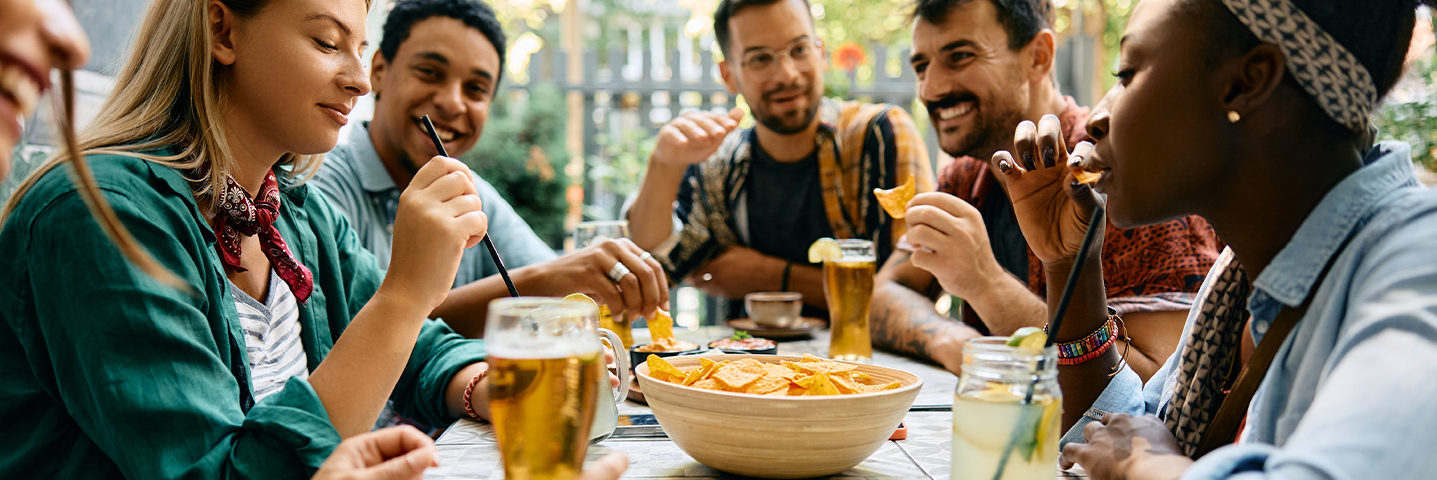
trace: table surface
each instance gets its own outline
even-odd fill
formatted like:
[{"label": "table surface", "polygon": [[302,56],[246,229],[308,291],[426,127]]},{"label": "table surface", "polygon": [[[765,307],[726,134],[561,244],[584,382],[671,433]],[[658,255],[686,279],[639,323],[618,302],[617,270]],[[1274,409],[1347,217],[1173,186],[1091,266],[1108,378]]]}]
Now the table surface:
[{"label": "table surface", "polygon": [[[910,411],[904,421],[908,431],[907,439],[887,442],[863,463],[830,478],[947,478],[949,470],[952,414],[948,411]],[[440,466],[426,471],[426,480],[473,479],[500,479],[504,477],[496,441],[491,424],[466,419],[454,423],[436,442]],[[736,477],[699,464],[666,438],[623,438],[607,440],[589,447],[585,465],[615,450],[625,452],[631,463],[623,478],[731,478]],[[914,403],[915,407],[951,407],[957,380],[956,376],[938,367],[912,359],[874,350],[874,364],[902,369],[922,377],[924,385]],[[825,357],[830,332],[821,329],[811,338],[779,342],[779,355],[813,354]],[[675,329],[675,335],[681,339],[701,344],[731,334],[732,329],[725,327],[705,327],[693,330]],[[618,406],[619,414],[648,414],[652,411],[642,404],[626,401]],[[648,331],[636,328],[634,335],[637,344],[648,341]],[[1084,478],[1077,474],[1060,472],[1057,478]]]}]

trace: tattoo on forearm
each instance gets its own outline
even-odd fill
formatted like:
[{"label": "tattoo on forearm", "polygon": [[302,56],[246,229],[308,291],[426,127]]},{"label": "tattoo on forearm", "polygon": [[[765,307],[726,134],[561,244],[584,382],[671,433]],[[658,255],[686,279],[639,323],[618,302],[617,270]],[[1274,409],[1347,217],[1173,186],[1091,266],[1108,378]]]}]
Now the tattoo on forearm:
[{"label": "tattoo on forearm", "polygon": [[933,309],[932,302],[918,293],[894,282],[885,282],[879,286],[886,294],[874,297],[876,301],[872,305],[870,319],[870,331],[874,345],[899,353],[929,358],[932,354],[929,350],[930,343],[938,333],[948,328],[962,328],[956,322],[940,315]]}]

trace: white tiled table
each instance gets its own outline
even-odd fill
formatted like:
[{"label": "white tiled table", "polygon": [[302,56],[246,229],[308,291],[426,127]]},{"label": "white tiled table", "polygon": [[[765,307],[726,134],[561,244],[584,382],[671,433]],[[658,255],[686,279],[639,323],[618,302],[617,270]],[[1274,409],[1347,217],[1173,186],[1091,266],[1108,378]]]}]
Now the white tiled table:
[{"label": "white tiled table", "polygon": [[[830,478],[917,479],[947,479],[949,470],[952,414],[947,411],[912,411],[905,417],[908,439],[888,442],[864,462]],[[491,424],[462,419],[452,425],[437,442],[441,466],[426,471],[426,480],[490,479],[503,479],[498,448]],[[593,462],[613,450],[623,451],[632,463],[623,478],[733,478],[737,476],[717,471],[698,463],[681,451],[670,439],[611,439],[589,448],[585,462]],[[918,408],[951,407],[957,377],[935,366],[884,352],[875,351],[874,364],[898,368],[916,374],[924,380],[924,386],[914,404]],[[817,331],[812,339],[779,342],[779,353],[785,355],[808,353],[824,356],[828,343],[828,331]],[[697,330],[675,330],[680,339],[702,344],[732,334],[728,327],[705,327]],[[648,407],[634,402],[625,402],[618,407],[621,414],[651,414]],[[640,328],[634,332],[636,344],[648,341],[648,332]],[[1076,478],[1072,475],[1059,473],[1059,478]]]}]

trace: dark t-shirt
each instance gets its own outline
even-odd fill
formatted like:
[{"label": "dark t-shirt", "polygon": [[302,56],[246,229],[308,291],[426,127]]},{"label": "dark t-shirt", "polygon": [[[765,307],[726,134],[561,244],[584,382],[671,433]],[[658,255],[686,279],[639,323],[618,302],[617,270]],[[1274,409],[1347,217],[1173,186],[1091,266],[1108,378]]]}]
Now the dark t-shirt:
[{"label": "dark t-shirt", "polygon": [[1029,271],[1028,247],[1010,202],[1001,188],[992,188],[987,193],[987,198],[978,205],[995,259],[1006,270],[1019,278],[1026,279]]},{"label": "dark t-shirt", "polygon": [[759,144],[757,136],[750,133],[752,137],[752,163],[748,175],[747,206],[752,248],[765,254],[801,264],[806,264],[808,246],[818,238],[834,236],[825,208],[816,150],[801,161],[789,163],[778,162],[770,157]]},{"label": "dark t-shirt", "polygon": [[[816,150],[801,161],[789,163],[777,162],[763,150],[753,129],[749,131],[752,150],[752,161],[747,180],[747,212],[751,238],[750,246],[760,252],[802,265],[807,265],[807,249],[818,238],[834,236],[825,208]],[[741,297],[730,302],[728,315],[732,318],[747,317]],[[826,319],[824,310],[805,305],[802,315]]]}]

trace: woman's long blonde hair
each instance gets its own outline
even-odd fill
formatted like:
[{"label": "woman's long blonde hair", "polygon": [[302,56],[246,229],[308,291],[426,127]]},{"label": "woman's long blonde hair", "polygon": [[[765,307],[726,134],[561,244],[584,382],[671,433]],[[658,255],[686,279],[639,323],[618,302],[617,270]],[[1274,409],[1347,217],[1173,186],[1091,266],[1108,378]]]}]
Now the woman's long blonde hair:
[{"label": "woman's long blonde hair", "polygon": [[[124,67],[118,74],[114,88],[94,118],[76,140],[73,125],[73,85],[67,71],[61,75],[66,106],[61,127],[67,148],[47,161],[22,181],[0,213],[0,228],[30,188],[48,171],[68,162],[79,193],[108,237],[132,263],[148,274],[165,283],[178,286],[183,282],[163,267],[130,235],[103,197],[80,152],[86,155],[123,155],[147,160],[185,172],[201,208],[211,207],[214,193],[223,191],[228,173],[234,168],[234,160],[221,117],[226,103],[211,45],[208,8],[206,0],[155,0],[150,4]],[[316,171],[323,156],[286,153],[277,165],[290,178],[307,178]],[[269,0],[221,0],[237,17],[246,18],[257,14]],[[166,156],[149,153],[169,146],[179,150],[173,155]],[[373,0],[365,0],[367,8]]]}]

